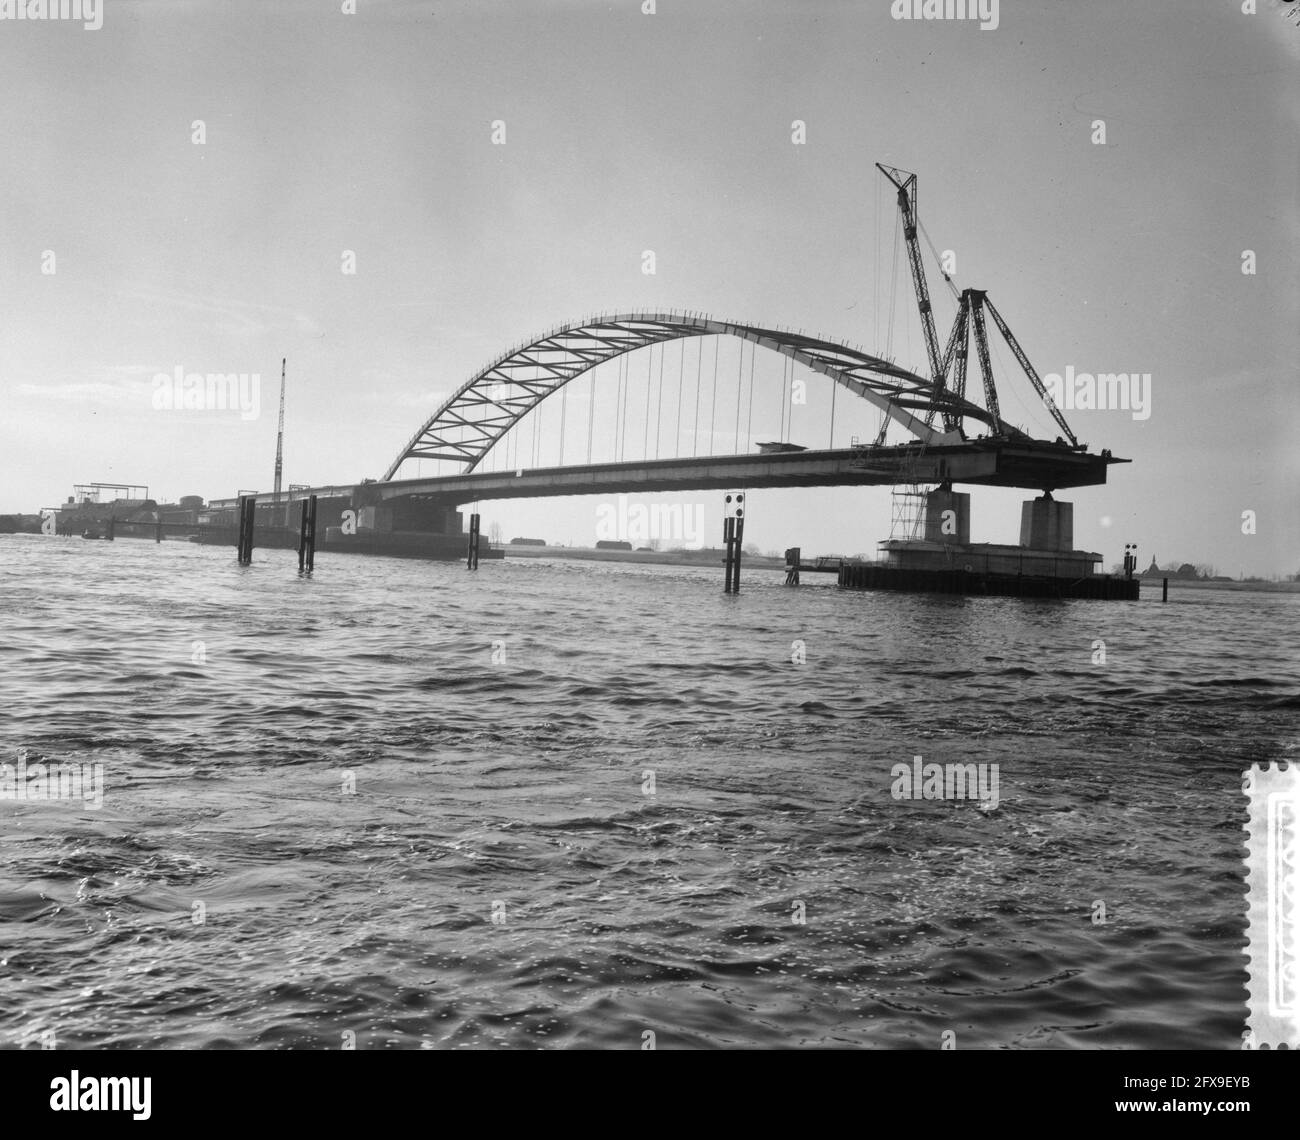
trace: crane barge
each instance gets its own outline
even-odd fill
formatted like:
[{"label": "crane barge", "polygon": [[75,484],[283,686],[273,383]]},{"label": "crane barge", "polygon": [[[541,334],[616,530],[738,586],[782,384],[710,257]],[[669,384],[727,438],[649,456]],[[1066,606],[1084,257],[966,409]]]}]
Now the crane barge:
[{"label": "crane barge", "polygon": [[[1103,555],[1073,548],[1073,504],[1052,498],[1057,485],[1044,483],[1041,496],[1023,503],[1019,545],[970,542],[970,494],[953,490],[952,482],[942,482],[927,492],[915,482],[906,496],[923,502],[920,519],[909,535],[880,542],[882,559],[874,562],[845,562],[840,568],[839,583],[849,588],[1136,599],[1139,585],[1127,570],[1123,578],[1095,574]],[[894,187],[932,386],[924,427],[929,429],[938,411],[943,429],[924,433],[917,454],[917,475],[926,468],[919,460],[927,448],[968,443],[964,418],[970,338],[974,336],[989,429],[980,439],[1041,447],[1046,444],[1006,421],[1002,413],[990,353],[986,312],[1061,432],[1052,443],[1064,452],[1086,455],[1088,445],[1080,443],[1019,342],[985,290],[967,288],[958,292],[946,271],[942,276],[957,300],[957,315],[941,351],[918,237],[917,174],[879,163],[875,166]],[[873,450],[881,449],[890,421],[885,419]],[[1052,465],[1044,465],[1044,479],[1051,480]],[[1123,462],[1102,451],[1105,462]]]}]

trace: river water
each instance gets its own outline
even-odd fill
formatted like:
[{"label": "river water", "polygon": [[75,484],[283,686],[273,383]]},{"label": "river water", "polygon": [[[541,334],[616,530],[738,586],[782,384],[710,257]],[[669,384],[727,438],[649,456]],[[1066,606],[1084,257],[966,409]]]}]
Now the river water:
[{"label": "river water", "polygon": [[[536,560],[460,565],[319,553],[314,576],[300,579],[292,552],[257,551],[252,567],[237,567],[233,550],[186,544],[0,536],[0,760],[29,791],[0,801],[0,1046],[135,1047],[785,1047],[1236,1047],[1245,1024],[1244,767],[1297,758],[1299,595],[1172,590],[1170,604],[1030,601],[840,592],[829,577],[787,590],[778,571],[748,571],[740,597],[722,595],[722,570]],[[900,799],[915,755],[925,764],[980,764],[998,798]],[[62,799],[35,799],[42,764],[83,774]]]}]

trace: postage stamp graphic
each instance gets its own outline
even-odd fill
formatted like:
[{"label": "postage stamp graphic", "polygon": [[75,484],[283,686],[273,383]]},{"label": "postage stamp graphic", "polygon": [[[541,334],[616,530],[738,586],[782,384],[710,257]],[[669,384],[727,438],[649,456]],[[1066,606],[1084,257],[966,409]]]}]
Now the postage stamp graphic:
[{"label": "postage stamp graphic", "polygon": [[1300,1048],[1300,906],[1296,897],[1300,883],[1300,765],[1292,764],[1283,767],[1254,765],[1244,774],[1243,788],[1249,799],[1249,814],[1247,848],[1249,995],[1247,1030],[1243,1039],[1246,1048]]}]

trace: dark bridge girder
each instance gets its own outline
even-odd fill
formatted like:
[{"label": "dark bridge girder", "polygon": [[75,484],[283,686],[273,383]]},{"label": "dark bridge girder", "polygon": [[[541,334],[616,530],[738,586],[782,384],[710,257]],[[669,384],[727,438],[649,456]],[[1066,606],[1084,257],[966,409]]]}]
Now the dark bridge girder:
[{"label": "dark bridge girder", "polygon": [[639,493],[751,488],[888,485],[902,483],[956,483],[1055,490],[1069,487],[1104,484],[1109,464],[1128,461],[1084,453],[1060,444],[1005,439],[972,441],[948,446],[909,445],[584,465],[461,474],[369,483],[357,488],[356,503],[369,505],[410,496],[434,499],[446,505],[505,499],[594,494]]},{"label": "dark bridge girder", "polygon": [[[418,430],[386,471],[382,479],[389,482],[407,459],[446,459],[464,463],[467,475],[515,424],[542,401],[585,372],[620,355],[660,342],[707,335],[732,335],[780,353],[820,373],[875,406],[931,447],[962,443],[962,421],[968,418],[995,430],[1000,426],[1004,438],[1027,440],[1031,437],[1003,423],[959,394],[887,361],[846,345],[801,334],[720,321],[699,314],[647,313],[604,316],[552,330],[529,344],[513,348],[460,387]],[[953,430],[937,430],[926,423],[938,412]]]}]

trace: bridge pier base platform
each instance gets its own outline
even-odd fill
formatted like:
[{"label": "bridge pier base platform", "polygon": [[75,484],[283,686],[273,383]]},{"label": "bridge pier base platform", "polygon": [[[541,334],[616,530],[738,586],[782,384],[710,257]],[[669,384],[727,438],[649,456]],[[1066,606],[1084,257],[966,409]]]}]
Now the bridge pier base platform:
[{"label": "bridge pier base platform", "polygon": [[883,590],[970,595],[1059,598],[1105,600],[1137,600],[1139,583],[1136,579],[1097,575],[1062,577],[1046,575],[987,572],[976,569],[922,569],[867,562],[846,562],[839,568],[838,583],[841,588],[863,590]]}]

